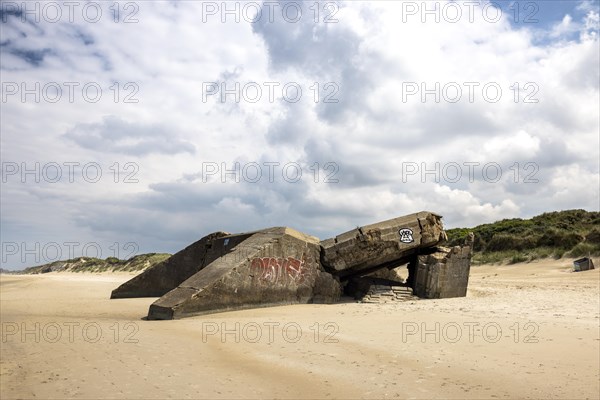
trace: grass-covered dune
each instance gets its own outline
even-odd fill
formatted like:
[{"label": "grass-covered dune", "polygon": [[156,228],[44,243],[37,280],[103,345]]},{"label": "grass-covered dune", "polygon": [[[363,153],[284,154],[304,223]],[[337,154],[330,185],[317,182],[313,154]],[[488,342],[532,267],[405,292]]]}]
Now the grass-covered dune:
[{"label": "grass-covered dune", "polygon": [[506,219],[492,223],[480,225],[473,228],[459,228],[447,230],[449,245],[461,244],[471,231],[475,236],[473,263],[478,264],[508,261],[512,263],[530,261],[540,258],[552,257],[557,259],[564,257],[600,256],[600,212],[590,212],[583,210],[568,210],[541,214],[530,219]]},{"label": "grass-covered dune", "polygon": [[170,257],[170,254],[160,253],[150,253],[134,256],[127,260],[120,260],[114,257],[109,257],[105,259],[101,259],[89,257],[81,257],[63,261],[57,261],[42,265],[30,267],[18,272],[25,274],[36,274],[52,272],[129,272],[142,271]]}]

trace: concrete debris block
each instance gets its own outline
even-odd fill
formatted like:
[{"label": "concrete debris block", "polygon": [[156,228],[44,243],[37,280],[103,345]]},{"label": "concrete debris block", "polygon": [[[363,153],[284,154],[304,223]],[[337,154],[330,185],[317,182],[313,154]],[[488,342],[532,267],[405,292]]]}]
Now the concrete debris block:
[{"label": "concrete debris block", "polygon": [[452,248],[442,247],[435,248],[433,252],[423,255],[419,255],[416,260],[416,267],[414,273],[414,291],[416,295],[422,298],[441,298],[462,297],[466,296],[470,268],[471,250],[470,246],[456,246]]},{"label": "concrete debris block", "polygon": [[427,247],[434,246],[441,242],[448,240],[441,221],[442,216],[429,212],[421,212],[416,214],[418,218],[421,231],[421,247]]},{"label": "concrete debris block", "polygon": [[418,297],[414,296],[411,288],[407,286],[395,286],[373,285],[364,297],[360,301],[363,303],[379,303],[377,304],[419,300]]},{"label": "concrete debris block", "polygon": [[317,270],[317,274],[315,280],[313,290],[312,303],[331,303],[341,297],[342,293],[342,287],[339,280],[335,278],[330,274],[321,270]]},{"label": "concrete debris block", "polygon": [[207,266],[153,303],[149,308],[148,319],[169,319],[215,312],[277,305],[316,302],[328,303],[337,301],[341,293],[340,282],[322,269],[320,263],[320,248],[318,239],[287,228],[271,228],[253,233],[226,255],[215,260]]},{"label": "concrete debris block", "polygon": [[418,298],[414,296],[411,288],[403,283],[369,276],[362,277],[353,277],[349,280],[344,289],[345,293],[364,303],[383,303],[412,300],[417,300]]},{"label": "concrete debris block", "polygon": [[224,245],[225,239],[229,234],[224,232],[215,232],[204,237],[160,263],[136,276],[112,291],[111,298],[156,297],[161,297],[213,261],[232,250],[242,237],[227,241],[227,245]]},{"label": "concrete debris block", "polygon": [[378,223],[357,228],[327,240],[321,241],[323,266],[333,274],[342,277],[363,274],[385,267],[389,268],[400,265],[416,254],[418,249],[433,246],[446,239],[441,220],[441,216],[428,212],[421,212],[385,221]]}]

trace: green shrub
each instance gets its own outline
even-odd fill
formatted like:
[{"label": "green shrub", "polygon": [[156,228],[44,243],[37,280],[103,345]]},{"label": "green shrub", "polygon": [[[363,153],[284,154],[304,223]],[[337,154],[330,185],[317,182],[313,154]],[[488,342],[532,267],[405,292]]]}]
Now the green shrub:
[{"label": "green shrub", "polygon": [[547,246],[551,247],[560,248],[567,250],[572,248],[583,240],[583,236],[573,232],[569,232],[559,231],[556,229],[548,229],[537,241],[537,246]]},{"label": "green shrub", "polygon": [[473,265],[489,264],[500,263],[506,260],[507,256],[505,252],[479,252],[473,254],[472,261]]},{"label": "green shrub", "polygon": [[543,259],[546,258],[550,257],[551,253],[552,255],[552,250],[547,248],[538,248],[536,251],[538,255],[538,257]]},{"label": "green shrub", "polygon": [[510,264],[514,264],[523,262],[528,261],[528,257],[524,255],[520,254],[514,254],[509,263]]},{"label": "green shrub", "polygon": [[553,257],[554,259],[558,259],[557,260],[562,258],[565,252],[565,251],[561,249],[558,249],[554,252]]},{"label": "green shrub", "polygon": [[600,244],[600,230],[597,228],[593,228],[585,237],[586,242],[592,244]]},{"label": "green shrub", "polygon": [[584,240],[584,237],[576,233],[568,233],[563,236],[563,238],[562,242],[559,246],[566,250],[571,249],[580,243]]},{"label": "green shrub", "polygon": [[495,234],[487,245],[486,250],[489,251],[497,251],[512,250],[521,251],[536,248],[536,238],[529,236],[524,236],[524,237],[512,235],[500,234]]},{"label": "green shrub", "polygon": [[598,255],[600,252],[600,246],[587,243],[580,243],[574,246],[568,254],[568,256],[576,258],[580,257],[584,257],[590,255]]}]

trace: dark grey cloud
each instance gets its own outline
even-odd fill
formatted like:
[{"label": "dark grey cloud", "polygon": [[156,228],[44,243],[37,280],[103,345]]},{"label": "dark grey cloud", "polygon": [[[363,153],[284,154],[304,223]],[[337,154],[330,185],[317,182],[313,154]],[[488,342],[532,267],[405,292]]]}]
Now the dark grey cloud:
[{"label": "dark grey cloud", "polygon": [[[313,2],[279,1],[276,10],[282,10],[286,7],[286,3],[294,3],[302,8],[302,16],[297,23],[285,18],[282,11],[274,12],[275,20],[271,23],[268,18],[260,18],[253,26],[253,31],[263,38],[268,48],[271,66],[276,70],[282,70],[288,68],[300,68],[313,74],[321,75],[326,74],[347,63],[357,52],[361,39],[350,30],[335,26],[339,29],[333,29],[334,23],[315,22],[312,18],[314,7],[318,7],[322,10],[326,2]],[[263,14],[268,16],[268,11],[264,10]],[[293,14],[290,10],[289,15]]]},{"label": "dark grey cloud", "polygon": [[[204,183],[200,180],[190,181],[192,174],[179,181],[163,182],[151,185],[147,191],[87,205],[72,212],[75,224],[93,231],[117,235],[125,232],[133,238],[141,238],[150,243],[165,242],[154,248],[163,251],[175,251],[206,234],[218,230],[237,232],[259,229],[270,226],[290,226],[324,238],[335,234],[336,228],[322,225],[324,220],[339,218],[365,218],[360,212],[349,208],[342,204],[324,202],[310,195],[309,187],[312,183],[313,176],[307,172],[297,183],[283,181],[280,174],[271,184],[265,176],[258,182],[223,183],[219,182]],[[330,184],[334,190],[335,184]]]},{"label": "dark grey cloud", "polygon": [[[49,47],[33,48],[30,42],[32,38],[39,37],[45,34],[44,29],[38,24],[28,19],[23,23],[21,19],[23,14],[22,10],[9,7],[0,7],[0,28],[1,36],[6,39],[1,42],[0,49],[0,54],[5,53],[10,54],[24,61],[31,66],[37,68],[43,65],[45,57],[56,54],[55,50]],[[1,69],[11,69],[4,61]]]},{"label": "dark grey cloud", "polygon": [[169,131],[168,127],[160,125],[150,125],[126,121],[116,116],[105,116],[100,123],[82,123],[78,124],[63,135],[67,139],[71,140],[83,148],[89,149],[101,152],[109,152],[140,156],[151,154],[162,154],[195,153],[195,148],[193,144],[177,138],[177,135]]},{"label": "dark grey cloud", "polygon": [[[370,93],[377,85],[376,79],[374,75],[374,71],[367,71],[357,64],[349,63],[340,67],[339,74],[329,81],[321,83],[322,87],[321,92],[324,97],[317,106],[317,113],[320,118],[330,123],[346,122],[346,116],[350,113],[355,116],[367,114],[371,114],[372,110],[367,106],[366,101]],[[351,55],[355,58],[357,54]]]},{"label": "dark grey cloud", "polygon": [[272,146],[283,145],[290,145],[294,146],[302,143],[311,136],[310,127],[307,123],[308,114],[309,110],[301,106],[287,105],[285,108],[285,114],[279,119],[275,119],[269,126],[266,136],[268,144]]},{"label": "dark grey cloud", "polygon": [[15,8],[10,7],[6,7],[2,6],[4,7],[0,7],[0,21],[2,21],[2,23],[6,23],[8,19],[8,17],[13,17],[22,18],[23,13],[21,9],[17,7]]},{"label": "dark grey cloud", "polygon": [[43,49],[35,50],[31,50],[19,48],[11,48],[7,51],[11,54],[16,56],[20,58],[32,66],[39,67],[43,62],[46,56],[53,54],[52,50],[47,48]]},{"label": "dark grey cloud", "polygon": [[110,60],[110,59],[100,52],[93,52],[90,56],[97,58],[101,66],[101,68],[105,71],[111,71],[113,70],[113,66]]},{"label": "dark grey cloud", "polygon": [[[76,24],[44,23],[43,19],[39,22],[28,19],[23,22],[20,17],[20,12],[9,10],[5,15],[1,26],[3,39],[0,43],[0,51],[14,56],[27,63],[27,67],[40,68],[48,64],[48,59],[52,57],[52,63],[58,62],[63,64],[65,70],[77,70],[87,64],[81,60],[88,57],[97,59],[102,71],[113,71],[113,65],[108,54],[100,50],[97,39],[98,31],[89,26]],[[20,63],[16,67],[7,63],[3,60],[2,68],[6,70],[15,70],[24,69]],[[43,48],[39,43],[47,43]],[[45,40],[52,37],[51,41]]]},{"label": "dark grey cloud", "polygon": [[438,151],[440,147],[447,143],[451,143],[460,138],[468,137],[486,139],[502,133],[505,128],[492,116],[481,112],[479,105],[471,103],[459,103],[449,104],[445,103],[421,104],[419,99],[414,99],[420,104],[417,108],[408,103],[398,105],[397,111],[384,113],[374,112],[372,116],[375,122],[369,141],[371,145],[383,148],[395,148],[399,151],[413,151],[421,148],[424,152],[431,151]]},{"label": "dark grey cloud", "polygon": [[[302,18],[295,23],[285,19],[282,12],[274,12],[275,22],[270,22],[268,18],[261,18],[253,26],[253,31],[263,39],[267,47],[271,69],[277,72],[284,72],[289,69],[300,71],[308,77],[321,85],[321,97],[328,95],[337,102],[324,102],[323,97],[317,106],[317,112],[320,118],[329,122],[342,122],[346,113],[351,112],[355,114],[365,111],[364,103],[368,89],[372,86],[372,74],[361,67],[360,47],[363,39],[344,24],[322,22],[325,17],[321,12],[319,22],[314,22],[314,8],[326,9],[326,4],[334,4],[338,7],[344,7],[343,3],[335,2],[292,2],[302,7]],[[279,1],[277,10],[282,10],[289,1]],[[327,83],[334,83],[337,87],[323,88]],[[287,108],[298,107],[300,104],[288,104]],[[270,132],[275,136],[284,134]]]},{"label": "dark grey cloud", "polygon": [[74,29],[74,37],[81,41],[86,47],[95,43],[95,39],[94,38],[91,34],[87,33],[82,30],[75,28]]},{"label": "dark grey cloud", "polygon": [[173,214],[203,211],[221,201],[224,197],[237,194],[241,194],[239,186],[236,193],[224,184],[220,185],[211,185],[200,181],[191,182],[163,182],[149,185],[149,191],[142,193],[131,199],[130,205],[150,211],[163,210],[167,210]]},{"label": "dark grey cloud", "polygon": [[325,171],[320,172],[324,176],[331,176],[331,179],[336,179],[335,188],[362,187],[371,187],[395,181],[394,171],[390,171],[389,167],[388,160],[380,155],[376,148],[362,147],[362,153],[357,154],[355,153],[350,154],[348,148],[337,140],[330,140],[326,137],[308,139],[304,147],[306,160],[313,160],[322,166],[329,162],[334,163],[338,167],[334,175],[334,168],[329,168]]},{"label": "dark grey cloud", "polygon": [[567,146],[564,139],[553,139],[542,137],[540,140],[540,147],[535,157],[530,157],[530,161],[534,162],[542,168],[547,169],[562,168],[571,164],[581,163],[582,160],[580,156],[570,149]]}]

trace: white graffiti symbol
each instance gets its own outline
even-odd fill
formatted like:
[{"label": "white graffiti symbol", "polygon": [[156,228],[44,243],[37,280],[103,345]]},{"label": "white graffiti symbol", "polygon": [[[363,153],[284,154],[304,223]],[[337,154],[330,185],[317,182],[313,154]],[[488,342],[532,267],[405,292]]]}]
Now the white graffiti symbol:
[{"label": "white graffiti symbol", "polygon": [[405,243],[410,243],[414,242],[413,233],[414,232],[410,229],[408,228],[404,228],[399,230],[400,240],[400,242]]}]

